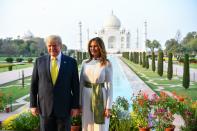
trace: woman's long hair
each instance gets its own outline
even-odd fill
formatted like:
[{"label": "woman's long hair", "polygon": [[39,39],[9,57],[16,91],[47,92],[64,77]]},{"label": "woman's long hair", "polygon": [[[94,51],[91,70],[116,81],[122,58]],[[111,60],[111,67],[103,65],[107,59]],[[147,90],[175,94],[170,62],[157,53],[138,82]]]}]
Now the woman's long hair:
[{"label": "woman's long hair", "polygon": [[99,37],[94,37],[96,38],[91,39],[88,44],[88,52],[90,56],[89,61],[88,59],[87,63],[91,61],[93,58],[93,56],[90,51],[90,44],[94,41],[95,41],[99,48],[100,54],[100,59],[101,65],[106,65],[107,61],[107,55],[105,47],[103,40]]}]

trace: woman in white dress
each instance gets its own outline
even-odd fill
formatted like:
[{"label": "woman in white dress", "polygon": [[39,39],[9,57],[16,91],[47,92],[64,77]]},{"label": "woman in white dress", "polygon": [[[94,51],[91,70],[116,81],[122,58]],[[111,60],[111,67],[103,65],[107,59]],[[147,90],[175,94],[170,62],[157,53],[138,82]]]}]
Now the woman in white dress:
[{"label": "woman in white dress", "polygon": [[104,43],[102,39],[98,37],[91,39],[88,44],[88,50],[90,58],[87,60],[83,61],[80,78],[80,101],[82,112],[82,130],[85,131],[108,131],[109,129],[109,120],[111,112],[112,104],[112,66],[110,62],[107,58]]}]

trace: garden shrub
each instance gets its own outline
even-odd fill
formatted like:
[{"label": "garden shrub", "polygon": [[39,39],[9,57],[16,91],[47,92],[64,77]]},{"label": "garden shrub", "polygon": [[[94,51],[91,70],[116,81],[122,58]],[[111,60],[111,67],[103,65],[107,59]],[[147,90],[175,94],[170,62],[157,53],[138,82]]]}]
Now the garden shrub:
[{"label": "garden shrub", "polygon": [[21,62],[25,59],[22,58],[16,58],[16,62]]},{"label": "garden shrub", "polygon": [[4,111],[4,110],[6,106],[6,97],[4,93],[0,92],[0,112]]},{"label": "garden shrub", "polygon": [[39,118],[38,116],[34,116],[30,113],[32,112],[26,111],[28,112],[24,112],[20,114],[17,114],[7,118],[7,119],[3,121],[2,125],[2,129],[5,130],[10,130],[25,131],[31,131],[36,129],[39,128]]},{"label": "garden shrub", "polygon": [[35,116],[32,115],[31,112],[26,112],[22,113],[17,117],[16,118],[13,122],[13,124],[15,128],[15,130],[22,130],[31,131],[38,128],[39,126],[39,117]]},{"label": "garden shrub", "polygon": [[157,69],[158,67],[157,73],[158,71],[159,76],[163,76],[163,51],[159,51],[158,62],[158,66]]},{"label": "garden shrub", "polygon": [[13,115],[9,117],[5,120],[2,122],[2,130],[14,130],[15,128],[13,124],[13,122],[16,118],[18,115],[19,114],[14,114],[16,115]]},{"label": "garden shrub", "polygon": [[149,58],[150,57],[146,56],[146,68],[149,69]]},{"label": "garden shrub", "polygon": [[152,53],[152,71],[156,72],[155,71],[155,55],[153,51]]},{"label": "garden shrub", "polygon": [[146,54],[147,53],[143,52],[143,62],[142,67],[145,68],[146,66]]},{"label": "garden shrub", "polygon": [[12,71],[12,65],[9,65],[8,68],[9,71]]},{"label": "garden shrub", "polygon": [[132,127],[131,122],[131,117],[129,111],[129,104],[127,100],[127,99],[124,98],[119,96],[116,100],[114,104],[113,102],[112,109],[112,115],[110,117],[110,124],[109,131],[130,131],[131,127]]},{"label": "garden shrub", "polygon": [[7,57],[5,60],[6,62],[11,63],[13,62],[13,58],[11,57]]},{"label": "garden shrub", "polygon": [[173,66],[172,57],[172,53],[169,53],[168,56],[168,64],[167,77],[170,81],[171,80],[173,75]]},{"label": "garden shrub", "polygon": [[32,63],[33,62],[33,58],[29,58],[27,59],[28,63]]},{"label": "garden shrub", "polygon": [[183,86],[185,89],[189,88],[190,82],[190,78],[189,65],[189,55],[187,54],[185,54],[184,61],[184,66],[183,79]]}]

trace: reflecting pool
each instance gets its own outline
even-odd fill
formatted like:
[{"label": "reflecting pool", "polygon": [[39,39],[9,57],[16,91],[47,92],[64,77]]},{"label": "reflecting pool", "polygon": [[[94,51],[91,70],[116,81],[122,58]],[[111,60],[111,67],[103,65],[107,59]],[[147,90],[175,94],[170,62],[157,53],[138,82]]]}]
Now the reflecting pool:
[{"label": "reflecting pool", "polygon": [[119,62],[118,63],[119,59],[115,56],[111,56],[113,55],[109,56],[109,60],[112,62],[113,70],[113,101],[115,101],[118,96],[125,97],[129,102],[131,97],[131,96],[133,93],[131,86],[128,81],[128,79],[127,79],[125,74]]}]

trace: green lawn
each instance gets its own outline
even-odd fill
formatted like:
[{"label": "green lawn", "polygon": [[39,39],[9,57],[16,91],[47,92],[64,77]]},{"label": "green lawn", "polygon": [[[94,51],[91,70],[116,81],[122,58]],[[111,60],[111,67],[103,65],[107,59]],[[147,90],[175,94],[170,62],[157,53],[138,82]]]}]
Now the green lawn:
[{"label": "green lawn", "polygon": [[[30,89],[30,77],[29,77],[25,79],[25,84],[24,89],[22,86],[20,80],[19,80],[5,84],[0,86],[0,93],[1,92],[4,94],[9,95],[13,96],[12,97],[13,102],[17,99],[22,97],[23,96],[28,94]],[[2,87],[7,87],[5,88],[1,88]]]},{"label": "green lawn", "polygon": [[[23,61],[27,61],[28,58],[33,58],[34,61],[37,57],[21,57],[25,60]],[[9,57],[0,57],[0,61],[4,62],[3,61],[5,62],[5,59]],[[16,58],[21,58],[19,57],[12,57],[14,60],[15,63]]]},{"label": "green lawn", "polygon": [[157,71],[153,72],[151,67],[148,69],[142,68],[142,66],[138,64],[134,64],[134,63],[124,58],[122,58],[123,61],[128,64],[128,65],[143,81],[151,88],[157,93],[159,92],[155,90],[159,88],[157,87],[164,87],[164,90],[168,91],[175,92],[179,95],[181,95],[185,96],[190,97],[194,100],[197,100],[197,95],[196,97],[197,91],[197,82],[191,82],[190,85],[189,89],[186,90],[182,85],[182,79],[181,77],[173,76],[173,79],[168,81],[166,71],[161,78],[157,73]]},{"label": "green lawn", "polygon": [[180,87],[173,88],[169,87],[166,87],[165,89],[172,92],[176,92],[177,94],[183,96],[183,97],[187,97],[190,96],[188,97],[194,99],[192,100],[197,100],[197,95],[196,97],[197,90],[196,85],[192,85],[187,89]]},{"label": "green lawn", "polygon": [[4,72],[9,71],[7,66],[9,65],[13,65],[12,70],[20,69],[30,67],[34,66],[33,65],[33,63],[29,63],[19,64],[9,64],[5,63],[7,64],[3,63],[0,63],[0,72]]}]

